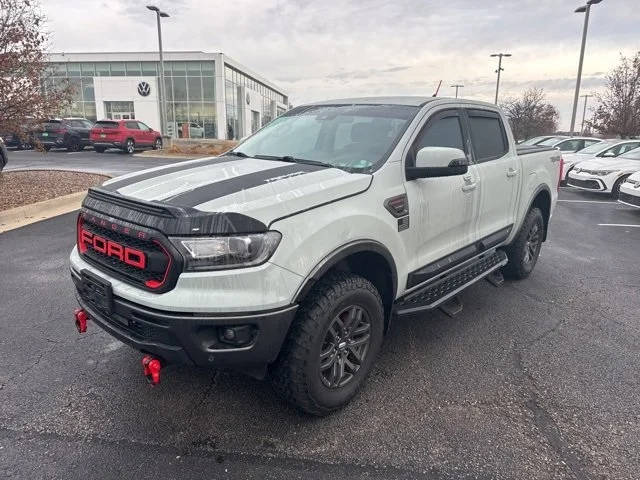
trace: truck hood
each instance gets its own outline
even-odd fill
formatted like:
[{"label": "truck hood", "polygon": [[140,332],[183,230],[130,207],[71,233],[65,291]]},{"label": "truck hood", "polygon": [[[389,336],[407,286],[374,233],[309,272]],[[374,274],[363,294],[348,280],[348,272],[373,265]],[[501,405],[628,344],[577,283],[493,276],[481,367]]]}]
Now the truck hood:
[{"label": "truck hood", "polygon": [[595,170],[629,170],[636,171],[640,170],[640,160],[625,159],[623,156],[618,158],[612,158],[594,159],[582,162],[578,165],[580,169]]},{"label": "truck hood", "polygon": [[305,164],[229,156],[200,159],[142,171],[115,178],[104,183],[101,189],[130,199],[156,203],[203,212],[236,213],[251,217],[267,225],[277,219],[368,190],[373,175],[347,172],[339,169]]}]

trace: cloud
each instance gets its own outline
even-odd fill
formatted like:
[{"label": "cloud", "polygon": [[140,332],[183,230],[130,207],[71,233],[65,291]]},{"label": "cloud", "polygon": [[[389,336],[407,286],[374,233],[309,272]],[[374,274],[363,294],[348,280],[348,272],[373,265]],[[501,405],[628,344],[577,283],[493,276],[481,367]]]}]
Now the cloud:
[{"label": "cloud", "polygon": [[[155,3],[172,16],[163,21],[164,47],[168,50],[222,51],[277,83],[288,92],[294,105],[318,99],[374,95],[432,95],[439,80],[443,80],[442,94],[453,95],[452,83],[463,83],[461,95],[482,100],[494,100],[496,60],[488,54],[505,50],[514,55],[504,60],[501,96],[516,96],[529,87],[544,88],[560,110],[564,129],[568,126],[574,88],[583,15],[573,13],[574,3],[554,0],[495,0],[491,2],[472,0],[449,0],[442,2],[419,0],[328,0],[321,2],[306,0],[239,0],[212,4],[209,0],[162,0]],[[67,0],[48,0],[44,6],[53,36],[53,49],[59,51],[149,51],[157,48],[155,17],[141,3],[124,0],[71,2]],[[619,53],[630,54],[640,48],[636,16],[628,14],[637,6],[637,0],[618,0],[593,6],[584,69],[583,90],[601,89],[604,75],[619,61]]]}]

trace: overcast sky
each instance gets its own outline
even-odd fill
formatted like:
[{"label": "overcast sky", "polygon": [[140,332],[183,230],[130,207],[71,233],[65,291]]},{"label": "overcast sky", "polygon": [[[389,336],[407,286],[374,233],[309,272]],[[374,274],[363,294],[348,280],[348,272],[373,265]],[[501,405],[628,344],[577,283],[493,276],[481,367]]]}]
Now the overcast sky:
[{"label": "overcast sky", "polygon": [[[164,50],[222,51],[285,89],[295,105],[315,100],[351,96],[386,95],[432,95],[439,80],[443,80],[441,96],[453,96],[452,83],[465,84],[462,95],[469,98],[494,101],[496,59],[488,57],[493,52],[509,52],[514,56],[505,60],[500,98],[516,96],[529,87],[542,87],[561,113],[561,129],[569,127],[584,14],[572,13],[581,0],[276,0],[147,0],[42,0],[52,36],[51,51],[157,51],[156,19],[144,6],[152,1],[172,15],[163,24]],[[640,0],[604,0],[592,8],[583,76],[583,94],[595,92],[603,85],[605,73],[618,63],[620,53],[629,55],[640,49]]]}]

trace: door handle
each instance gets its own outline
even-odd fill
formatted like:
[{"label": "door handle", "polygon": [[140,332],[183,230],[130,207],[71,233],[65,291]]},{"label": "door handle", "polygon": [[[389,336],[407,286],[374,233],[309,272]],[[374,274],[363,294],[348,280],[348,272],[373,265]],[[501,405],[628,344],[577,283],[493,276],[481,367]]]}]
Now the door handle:
[{"label": "door handle", "polygon": [[512,169],[514,168],[509,168],[506,175],[508,176],[506,177],[514,177],[518,174],[518,170]]},{"label": "door handle", "polygon": [[463,192],[468,192],[476,189],[477,185],[477,182],[473,182],[475,183],[470,183],[461,187]]},{"label": "door handle", "polygon": [[464,174],[463,179],[465,182],[465,183],[469,184],[473,182],[473,179],[471,175],[465,175]]}]

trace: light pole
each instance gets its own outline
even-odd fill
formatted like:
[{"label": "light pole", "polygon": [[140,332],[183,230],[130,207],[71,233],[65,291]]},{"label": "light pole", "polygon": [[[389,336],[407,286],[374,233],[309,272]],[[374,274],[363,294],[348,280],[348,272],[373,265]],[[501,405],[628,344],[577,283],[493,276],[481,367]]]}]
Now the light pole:
[{"label": "light pole", "polygon": [[578,69],[574,98],[570,131],[570,135],[574,134],[575,123],[580,89],[583,63],[589,19],[591,5],[600,3],[603,0],[588,0],[586,4],[576,9],[574,13],[585,13],[582,39],[581,46]]},{"label": "light pole", "polygon": [[498,69],[496,70],[497,76],[496,92],[495,97],[495,102],[494,102],[497,106],[498,102],[498,98],[500,81],[501,71],[505,70],[501,67],[503,57],[510,57],[513,55],[506,53],[498,53],[496,54],[492,54],[489,56],[493,57],[497,57],[499,58]]},{"label": "light pole", "polygon": [[584,102],[583,115],[581,129],[581,134],[584,135],[584,126],[586,114],[587,100],[589,97],[593,97],[595,95],[591,94],[586,94],[581,96],[582,97],[584,97]]},{"label": "light pole", "polygon": [[450,86],[451,88],[455,88],[455,98],[458,98],[458,94],[459,88],[464,88],[464,85],[459,84],[455,84]]},{"label": "light pole", "polygon": [[163,56],[162,39],[161,22],[160,18],[166,18],[170,15],[160,10],[157,6],[150,5],[146,8],[156,13],[158,36],[160,68],[160,77],[159,98],[161,114],[161,132],[164,138],[167,134],[166,100],[165,87],[164,67]]}]

